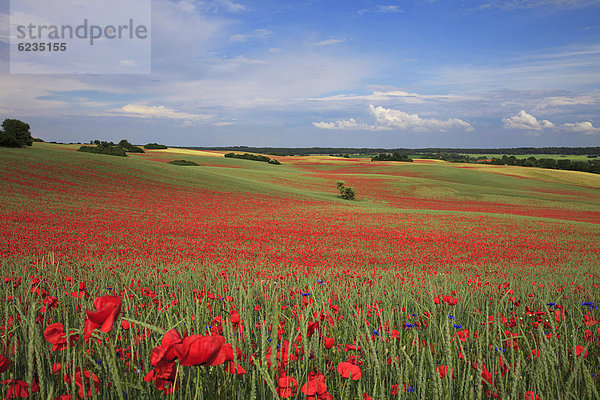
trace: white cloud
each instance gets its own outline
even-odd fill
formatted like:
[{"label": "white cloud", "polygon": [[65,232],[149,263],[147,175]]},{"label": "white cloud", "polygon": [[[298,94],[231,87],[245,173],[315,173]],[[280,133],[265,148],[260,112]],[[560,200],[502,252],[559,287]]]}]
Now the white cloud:
[{"label": "white cloud", "polygon": [[587,135],[598,134],[600,133],[600,128],[594,127],[592,123],[588,121],[583,122],[567,123],[557,125],[550,121],[546,120],[539,120],[522,109],[518,114],[511,117],[504,118],[502,121],[505,128],[523,130],[536,133],[538,134],[545,129],[555,129],[575,133],[579,133]]},{"label": "white cloud", "polygon": [[542,109],[550,107],[558,107],[580,105],[592,105],[600,103],[600,93],[592,93],[588,94],[584,94],[575,96],[553,96],[544,98],[537,107],[538,109]]},{"label": "white cloud", "polygon": [[314,45],[319,46],[325,46],[334,45],[340,43],[342,43],[346,41],[346,39],[335,39],[331,38],[333,39],[329,39],[318,42]]},{"label": "white cloud", "polygon": [[398,6],[396,5],[378,5],[373,8],[369,9],[363,9],[358,12],[359,14],[370,13],[400,13],[404,11]]},{"label": "white cloud", "polygon": [[453,129],[460,129],[468,131],[474,130],[468,122],[455,118],[444,120],[433,118],[423,118],[416,114],[409,114],[399,110],[370,105],[369,107],[370,113],[375,117],[375,123],[371,125],[359,122],[352,118],[348,120],[340,120],[332,122],[313,122],[314,126],[321,129],[358,129],[379,131],[384,130],[442,131]]},{"label": "white cloud", "polygon": [[565,130],[570,132],[579,133],[587,135],[596,134],[600,134],[600,127],[594,127],[591,122],[578,122],[576,123],[566,123],[561,125],[560,127]]},{"label": "white cloud", "polygon": [[256,29],[252,32],[247,34],[236,34],[231,36],[230,40],[236,42],[243,43],[248,41],[252,39],[263,39],[273,34],[273,32],[269,30],[265,29]]},{"label": "white cloud", "polygon": [[371,129],[371,127],[364,123],[359,123],[354,119],[352,118],[348,120],[339,120],[332,122],[313,122],[314,126],[321,129],[337,130],[346,129]]},{"label": "white cloud", "polygon": [[453,102],[473,100],[479,99],[480,97],[448,94],[434,95],[426,95],[398,90],[389,90],[387,91],[373,91],[372,93],[365,95],[344,94],[310,99],[309,100],[326,102],[351,101],[366,101],[371,102],[394,101],[399,101],[403,103],[414,104],[424,104],[428,102]]},{"label": "white cloud", "polygon": [[539,120],[535,117],[529,114],[525,110],[521,110],[518,114],[511,117],[507,117],[502,120],[504,127],[511,129],[515,129],[533,131],[540,131],[544,129],[553,128],[556,126],[553,123],[547,120]]},{"label": "white cloud", "polygon": [[120,114],[133,117],[146,118],[163,118],[180,120],[184,120],[189,123],[195,121],[204,121],[208,119],[208,115],[195,114],[177,111],[173,109],[162,106],[149,106],[141,104],[128,104],[114,111]]},{"label": "white cloud", "polygon": [[417,114],[409,114],[398,110],[385,108],[380,106],[376,107],[370,104],[369,108],[371,113],[376,118],[376,126],[380,129],[384,129],[388,130],[397,129],[425,131],[434,130],[463,129],[467,131],[473,130],[473,127],[467,122],[460,119],[454,118],[443,120],[432,118],[422,118]]},{"label": "white cloud", "polygon": [[234,2],[230,0],[218,0],[217,2],[219,6],[226,10],[227,11],[233,13],[239,13],[246,10],[245,6],[239,3]]}]

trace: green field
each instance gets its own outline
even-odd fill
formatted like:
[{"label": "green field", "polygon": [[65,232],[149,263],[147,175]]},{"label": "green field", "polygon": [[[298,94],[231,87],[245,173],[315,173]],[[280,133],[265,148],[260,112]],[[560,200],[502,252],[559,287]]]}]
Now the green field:
[{"label": "green field", "polygon": [[[107,399],[144,398],[209,399],[327,399],[414,399],[530,399],[597,398],[600,390],[599,268],[600,220],[600,176],[581,172],[416,160],[412,163],[374,162],[364,158],[341,158],[325,156],[276,157],[282,165],[223,157],[225,152],[166,149],[120,157],[77,152],[77,146],[36,143],[30,148],[0,150],[0,249],[3,276],[1,350],[2,396],[26,386],[32,398],[52,399],[66,396]],[[356,190],[356,201],[341,200],[335,184],[339,179]],[[173,160],[191,160],[200,166],[184,167],[167,164]]]}]

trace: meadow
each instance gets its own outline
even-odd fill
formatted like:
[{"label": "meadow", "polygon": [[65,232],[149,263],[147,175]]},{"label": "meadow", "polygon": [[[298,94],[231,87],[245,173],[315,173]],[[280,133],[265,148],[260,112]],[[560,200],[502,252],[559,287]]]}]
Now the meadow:
[{"label": "meadow", "polygon": [[[600,399],[600,324],[599,299],[600,213],[600,176],[581,172],[416,160],[412,163],[372,162],[368,159],[320,156],[276,157],[280,165],[224,157],[225,152],[169,149],[148,151],[124,158],[77,152],[77,146],[36,143],[29,149],[0,149],[0,250],[1,262],[0,392],[3,397],[46,399],[377,399]],[[340,200],[335,183],[340,180],[356,189],[356,201]],[[200,166],[168,165],[169,160],[191,160]]]}]

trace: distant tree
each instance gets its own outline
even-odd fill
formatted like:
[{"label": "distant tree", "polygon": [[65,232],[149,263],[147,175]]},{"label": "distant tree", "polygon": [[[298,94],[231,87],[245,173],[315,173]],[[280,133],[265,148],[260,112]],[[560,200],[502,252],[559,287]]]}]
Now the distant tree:
[{"label": "distant tree", "polygon": [[560,159],[557,164],[559,169],[570,169],[572,168],[572,164],[571,160],[567,159]]},{"label": "distant tree", "polygon": [[338,181],[337,183],[337,187],[340,192],[340,197],[343,199],[350,200],[354,200],[355,198],[355,192],[353,188],[351,187],[347,187],[343,181]]},{"label": "distant tree", "polygon": [[[555,159],[549,158],[543,158],[539,160],[540,167],[542,168],[555,169],[557,168],[557,162]],[[560,160],[559,162],[560,164],[560,161],[564,161],[565,160]]]},{"label": "distant tree", "polygon": [[201,166],[195,162],[187,160],[171,160],[173,161],[169,161],[168,164],[179,166]]},{"label": "distant tree", "polygon": [[408,155],[400,153],[401,152],[394,152],[393,154],[389,154],[383,153],[377,155],[371,158],[371,161],[389,161],[408,162],[412,162],[413,160],[408,157]]},{"label": "distant tree", "polygon": [[266,162],[270,164],[279,165],[281,164],[278,160],[272,159],[266,156],[262,155],[258,155],[246,153],[242,154],[231,153],[227,153],[223,155],[226,158],[233,158],[251,160],[255,161]]},{"label": "distant tree", "polygon": [[149,143],[144,146],[144,149],[166,149],[169,148],[165,145],[154,143]]},{"label": "distant tree", "polygon": [[31,135],[29,123],[28,124],[16,119],[5,119],[2,124],[3,130],[0,131],[0,146],[7,147],[14,147],[31,146],[33,142],[33,139]]},{"label": "distant tree", "polygon": [[123,139],[119,142],[118,146],[122,147],[126,152],[139,153],[144,153],[143,149],[139,147],[135,146],[130,143],[125,139]]}]

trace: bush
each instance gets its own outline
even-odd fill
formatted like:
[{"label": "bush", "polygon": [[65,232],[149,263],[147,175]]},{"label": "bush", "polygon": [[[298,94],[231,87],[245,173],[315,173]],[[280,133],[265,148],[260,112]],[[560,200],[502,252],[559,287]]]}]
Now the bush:
[{"label": "bush", "polygon": [[149,143],[144,146],[144,149],[166,149],[169,148],[165,145],[154,143]]},{"label": "bush", "polygon": [[103,154],[108,155],[125,157],[127,156],[124,148],[119,146],[114,145],[114,143],[110,142],[106,142],[94,141],[98,143],[96,146],[81,146],[77,151],[99,154]]},{"label": "bush", "polygon": [[409,158],[406,154],[404,154],[397,152],[392,153],[394,154],[388,154],[382,153],[375,156],[371,158],[371,161],[387,161],[408,162],[413,162],[413,160]]},{"label": "bush", "polygon": [[123,138],[119,143],[118,146],[122,147],[126,152],[139,153],[144,153],[143,149],[139,147],[133,145]]},{"label": "bush", "polygon": [[13,147],[32,146],[33,140],[31,136],[30,127],[28,124],[16,119],[5,119],[2,124],[3,130],[0,131],[0,146],[7,147]]},{"label": "bush", "polygon": [[171,160],[173,161],[169,161],[168,164],[179,166],[200,166],[200,165],[192,161],[184,160]]},{"label": "bush", "polygon": [[264,162],[266,162],[270,164],[278,165],[282,164],[278,161],[276,160],[263,155],[258,155],[246,153],[242,154],[228,153],[224,155],[224,157],[229,158],[245,159],[250,160]]},{"label": "bush", "polygon": [[345,184],[342,180],[337,182],[337,187],[340,192],[340,196],[342,199],[349,200],[354,200],[355,198],[355,192],[353,188],[351,187],[345,186]]}]

